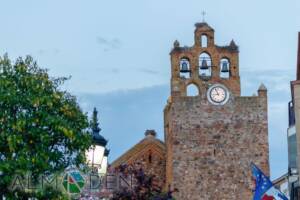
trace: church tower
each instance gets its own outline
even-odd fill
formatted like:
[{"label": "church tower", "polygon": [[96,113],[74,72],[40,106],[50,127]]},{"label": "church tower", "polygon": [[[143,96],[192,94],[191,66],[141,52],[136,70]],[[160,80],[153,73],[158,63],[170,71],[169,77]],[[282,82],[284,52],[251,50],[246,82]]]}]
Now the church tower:
[{"label": "church tower", "polygon": [[214,36],[214,29],[204,22],[195,24],[194,43],[191,47],[181,46],[178,41],[174,41],[174,46],[170,54],[171,58],[171,95],[164,110],[164,122],[166,149],[166,184],[180,191],[175,195],[176,199],[189,200],[209,200],[222,199],[226,200],[239,199],[251,199],[253,186],[250,164],[253,162],[268,174],[269,170],[268,128],[267,113],[267,90],[264,84],[260,86],[256,95],[249,97],[241,96],[241,91],[239,71],[239,49],[233,40],[226,46],[219,46],[215,44]]}]

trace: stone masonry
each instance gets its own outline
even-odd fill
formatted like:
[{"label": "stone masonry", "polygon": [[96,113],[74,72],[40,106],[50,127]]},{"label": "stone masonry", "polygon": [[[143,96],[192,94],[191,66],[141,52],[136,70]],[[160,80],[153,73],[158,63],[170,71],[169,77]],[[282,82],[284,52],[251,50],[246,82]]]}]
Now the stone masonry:
[{"label": "stone masonry", "polygon": [[[166,152],[166,184],[180,191],[174,196],[180,200],[225,200],[240,199],[244,200],[251,199],[254,186],[251,173],[250,165],[252,161],[269,175],[268,123],[267,116],[267,89],[262,85],[258,90],[258,94],[250,97],[240,96],[240,84],[238,54],[238,48],[233,41],[227,46],[218,46],[214,44],[214,31],[207,23],[197,23],[195,33],[195,44],[191,47],[180,47],[179,42],[175,41],[174,48],[171,52],[171,68],[172,72],[171,83],[171,94],[164,111],[164,117]],[[213,84],[221,84],[228,88],[230,95],[228,102],[224,105],[214,105],[207,99],[207,91]],[[199,56],[203,51],[211,56],[211,77],[201,77],[199,70]],[[181,58],[187,58],[190,65],[190,78],[183,78],[180,74],[180,62]],[[229,78],[220,78],[221,69],[220,60],[225,57],[230,61]],[[200,94],[196,96],[187,96],[187,87],[191,84],[196,85]],[[207,47],[201,44],[201,35],[207,36]]]},{"label": "stone masonry", "polygon": [[166,156],[165,144],[160,140],[156,136],[156,132],[153,130],[147,130],[145,133],[145,138],[138,143],[113,162],[110,167],[113,169],[125,164],[132,167],[137,166],[136,169],[141,167],[148,176],[154,176],[154,180],[157,186],[163,188],[165,184],[165,177],[166,161],[165,154]]}]

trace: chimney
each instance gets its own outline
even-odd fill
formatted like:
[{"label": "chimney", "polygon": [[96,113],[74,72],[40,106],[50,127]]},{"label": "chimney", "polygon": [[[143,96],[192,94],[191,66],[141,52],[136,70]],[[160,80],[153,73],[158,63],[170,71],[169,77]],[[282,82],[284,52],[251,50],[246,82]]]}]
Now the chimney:
[{"label": "chimney", "polygon": [[157,135],[155,130],[146,130],[145,132],[145,136],[148,137],[156,137],[156,135]]},{"label": "chimney", "polygon": [[297,60],[297,80],[300,80],[300,32],[298,32],[298,45]]}]

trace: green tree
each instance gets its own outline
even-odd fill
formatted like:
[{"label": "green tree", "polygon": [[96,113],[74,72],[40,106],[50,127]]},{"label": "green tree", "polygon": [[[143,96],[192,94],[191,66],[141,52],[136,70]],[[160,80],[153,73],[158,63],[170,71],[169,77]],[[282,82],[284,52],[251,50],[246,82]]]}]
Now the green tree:
[{"label": "green tree", "polygon": [[[88,129],[89,125],[87,117],[82,111],[77,103],[76,98],[66,91],[61,89],[62,85],[67,78],[50,78],[47,70],[39,68],[36,62],[29,55],[24,59],[18,58],[13,64],[6,54],[0,60],[0,199],[3,194],[8,197],[16,194],[9,191],[8,188],[14,174],[24,174],[30,171],[34,177],[46,173],[50,174],[62,170],[68,166],[72,165],[81,166],[85,161],[85,151],[91,146],[91,136]],[[10,198],[16,199],[14,196]]]},{"label": "green tree", "polygon": [[147,174],[140,163],[134,164],[136,165],[131,165],[123,164],[114,169],[115,175],[124,178],[129,177],[132,185],[129,187],[122,187],[115,191],[114,192],[112,200],[176,200],[173,197],[173,193],[178,192],[178,189],[171,190],[170,185],[166,193],[161,186],[157,185],[157,180],[161,177],[157,177],[153,174]]}]

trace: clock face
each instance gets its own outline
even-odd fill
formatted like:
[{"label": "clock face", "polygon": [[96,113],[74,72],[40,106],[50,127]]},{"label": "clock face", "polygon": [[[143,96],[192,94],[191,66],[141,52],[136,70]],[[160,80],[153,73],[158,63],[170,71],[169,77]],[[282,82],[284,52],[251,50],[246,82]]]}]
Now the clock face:
[{"label": "clock face", "polygon": [[227,101],[229,97],[229,95],[228,91],[224,86],[220,85],[213,85],[208,91],[208,98],[212,104],[219,105],[224,105]]}]

